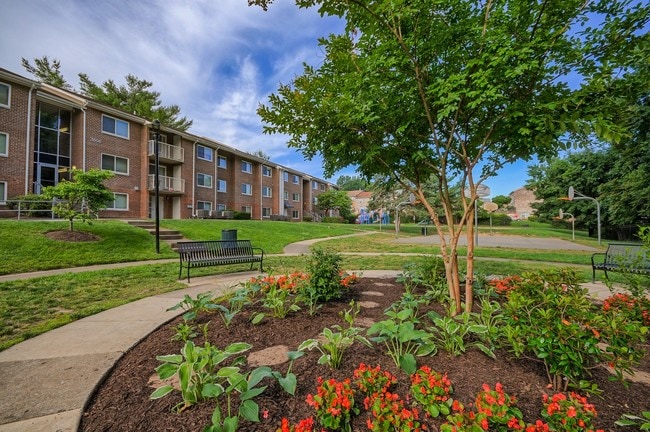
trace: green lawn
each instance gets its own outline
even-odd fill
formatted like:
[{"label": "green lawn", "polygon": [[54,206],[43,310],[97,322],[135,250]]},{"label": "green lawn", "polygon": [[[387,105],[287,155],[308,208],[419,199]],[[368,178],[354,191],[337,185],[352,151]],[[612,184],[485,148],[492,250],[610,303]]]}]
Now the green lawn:
[{"label": "green lawn", "polygon": [[[21,341],[75,320],[141,298],[183,288],[184,284],[178,281],[178,263],[154,263],[146,265],[119,269],[67,274],[0,283],[0,351]],[[162,241],[160,256],[155,253],[155,238],[143,230],[119,221],[98,221],[90,225],[76,224],[76,229],[89,231],[101,237],[101,241],[86,243],[70,243],[48,239],[45,235],[50,230],[67,229],[67,222],[39,221],[0,221],[0,254],[0,274],[4,274],[96,264],[172,258],[178,256]],[[375,225],[355,225],[219,220],[196,220],[161,221],[161,227],[180,230],[187,239],[220,239],[222,229],[238,229],[238,239],[251,239],[254,245],[264,248],[267,254],[280,254],[286,245],[296,241],[357,233],[363,230],[378,231],[375,235],[326,241],[318,244],[340,252],[378,252],[377,256],[343,255],[344,268],[357,270],[388,269],[401,270],[406,262],[421,258],[389,254],[396,252],[424,254],[437,254],[435,247],[393,243],[394,231]],[[550,266],[584,264],[577,268],[582,280],[590,280],[589,253],[492,248],[480,248],[476,249],[476,270],[483,274],[514,274]],[[306,269],[306,257],[276,256],[265,258],[265,270],[277,274]],[[228,267],[224,266],[192,270],[192,276],[213,275],[249,269],[247,265]],[[535,226],[532,231],[521,231],[532,227],[508,228],[499,231],[521,234],[525,232],[540,236],[552,236],[541,226]],[[420,235],[420,226],[404,224],[399,237]],[[567,239],[571,232],[555,235]],[[585,238],[587,244],[597,243]]]}]

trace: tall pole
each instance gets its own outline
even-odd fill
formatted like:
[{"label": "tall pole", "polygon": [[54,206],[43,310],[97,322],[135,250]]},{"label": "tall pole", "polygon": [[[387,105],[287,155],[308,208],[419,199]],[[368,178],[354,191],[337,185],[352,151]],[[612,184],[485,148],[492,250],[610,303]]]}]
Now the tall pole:
[{"label": "tall pole", "polygon": [[159,183],[159,141],[160,121],[156,119],[153,121],[154,137],[155,166],[154,183],[155,181],[155,229],[156,249],[156,253],[160,254],[160,226]]},{"label": "tall pole", "polygon": [[575,200],[590,200],[595,202],[597,209],[597,228],[598,244],[601,245],[601,223],[600,208],[600,204],[598,200],[592,197],[589,197],[577,191],[571,186],[569,187],[568,196],[570,201]]}]

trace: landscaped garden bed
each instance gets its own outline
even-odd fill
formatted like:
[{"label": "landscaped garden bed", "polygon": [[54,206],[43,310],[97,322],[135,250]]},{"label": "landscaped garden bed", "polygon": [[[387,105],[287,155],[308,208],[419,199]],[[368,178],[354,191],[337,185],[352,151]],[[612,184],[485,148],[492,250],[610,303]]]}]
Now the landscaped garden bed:
[{"label": "landscaped garden bed", "polygon": [[[579,419],[585,409],[589,418],[592,403],[597,414],[592,423],[599,429],[616,430],[615,422],[625,413],[639,414],[648,408],[649,382],[630,381],[627,387],[611,379],[614,375],[604,367],[597,366],[589,370],[589,388],[600,394],[587,394],[584,390],[572,389],[583,395],[572,400],[568,390],[560,393],[569,400],[551,399],[560,392],[550,384],[560,385],[540,360],[526,354],[516,356],[511,346],[491,346],[481,327],[452,329],[464,320],[448,318],[444,304],[430,298],[427,302],[415,300],[431,294],[431,289],[391,279],[360,278],[342,292],[342,297],[310,306],[301,302],[299,311],[290,306],[296,302],[286,297],[273,308],[267,298],[247,305],[238,313],[228,315],[233,306],[219,310],[206,307],[207,303],[197,298],[182,305],[191,313],[204,309],[194,316],[180,317],[161,327],[124,355],[99,388],[83,414],[80,431],[201,431],[213,423],[215,408],[219,402],[221,418],[236,417],[240,406],[239,391],[224,392],[220,397],[188,404],[176,388],[163,396],[165,384],[179,388],[178,380],[161,380],[157,372],[174,363],[170,357],[186,350],[190,327],[194,332],[193,347],[205,347],[204,333],[209,343],[223,353],[231,347],[233,354],[215,369],[223,368],[220,374],[237,373],[250,378],[249,372],[266,364],[273,372],[265,372],[257,387],[267,386],[264,391],[250,398],[259,409],[252,414],[239,416],[239,431],[309,430],[306,419],[312,418],[317,431],[324,425],[332,426],[327,430],[392,430],[380,425],[381,419],[371,414],[373,402],[385,420],[394,408],[399,411],[390,424],[402,423],[398,430],[438,430],[447,420],[447,410],[459,422],[469,425],[471,416],[477,415],[476,424],[489,420],[491,430],[523,430],[537,422],[552,423],[554,419],[542,414],[564,405],[565,420]],[[420,327],[431,329],[433,336],[428,347],[436,347],[431,354],[416,357],[418,372],[414,375],[406,372],[410,367],[406,359],[400,368],[389,354],[388,345],[381,342],[363,343],[382,334],[382,324],[391,318],[385,311],[415,307]],[[394,399],[388,408],[362,391],[359,383],[367,383],[385,373],[395,378],[388,389]],[[331,368],[333,358],[323,344],[334,339],[335,333],[355,341],[343,351],[340,368]],[[497,415],[494,411],[489,418],[478,412],[492,397],[505,402],[507,420],[497,428]],[[301,277],[295,276],[272,281],[273,289],[291,290]],[[318,396],[328,398],[327,387],[345,397],[322,404]],[[510,283],[495,284],[502,293],[498,301],[505,305]],[[650,363],[646,356],[635,369],[650,374]],[[289,376],[297,377],[293,396],[287,392]],[[644,336],[636,349],[647,352],[647,340]],[[247,361],[233,364],[240,351]],[[344,414],[353,396],[354,400],[349,417]],[[436,388],[422,388],[422,378]],[[294,361],[287,361],[287,351],[293,351]],[[587,332],[595,337],[598,332],[595,326]],[[244,341],[251,347],[233,348]],[[259,422],[248,422],[247,417],[259,417]],[[261,286],[261,278],[248,286]],[[295,354],[302,344],[302,357]],[[317,343],[303,343],[312,337]],[[476,313],[480,312],[481,302],[477,302]],[[438,400],[430,394],[435,390]],[[466,335],[458,340],[454,335]]]}]

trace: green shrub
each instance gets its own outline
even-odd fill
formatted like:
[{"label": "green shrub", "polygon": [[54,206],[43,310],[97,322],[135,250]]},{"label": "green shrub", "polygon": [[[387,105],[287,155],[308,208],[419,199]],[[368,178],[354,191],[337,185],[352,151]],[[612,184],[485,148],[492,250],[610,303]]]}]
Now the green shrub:
[{"label": "green shrub", "polygon": [[343,217],[339,216],[327,216],[329,217],[324,217],[323,220],[324,223],[347,223],[347,222]]},{"label": "green shrub", "polygon": [[321,248],[314,248],[307,264],[307,271],[310,277],[309,282],[313,290],[315,290],[317,302],[325,302],[341,298],[346,288],[341,283],[341,272],[342,274],[341,263],[342,259],[340,255],[334,252],[325,250]]},{"label": "green shrub", "polygon": [[16,201],[18,200],[25,201],[20,204],[21,216],[38,217],[50,217],[52,208],[52,200],[48,199],[43,196],[34,194],[29,194],[27,195],[16,196],[7,202],[7,208],[14,210],[18,210],[19,205]]},{"label": "green shrub", "polygon": [[250,220],[251,218],[251,214],[247,212],[234,211],[233,215],[233,219],[236,220]]},{"label": "green shrub", "polygon": [[555,391],[566,391],[569,386],[587,391],[596,391],[596,387],[588,381],[591,370],[598,365],[608,364],[613,367],[619,379],[623,379],[623,372],[629,372],[644,354],[640,344],[645,342],[647,330],[639,321],[630,320],[625,314],[617,313],[604,314],[587,296],[587,290],[579,285],[574,269],[561,269],[524,274],[519,285],[507,293],[507,300],[503,307],[505,325],[503,331],[507,344],[518,357],[529,356],[537,359],[545,365],[549,381]]}]

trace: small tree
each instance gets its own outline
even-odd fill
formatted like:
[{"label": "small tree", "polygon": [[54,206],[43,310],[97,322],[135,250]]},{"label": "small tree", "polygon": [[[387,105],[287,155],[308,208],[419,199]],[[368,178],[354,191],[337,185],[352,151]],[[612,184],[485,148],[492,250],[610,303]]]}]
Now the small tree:
[{"label": "small tree", "polygon": [[42,194],[48,198],[56,198],[64,201],[56,204],[53,208],[55,214],[69,221],[69,230],[73,231],[73,220],[77,218],[87,223],[93,216],[98,211],[115,198],[113,194],[104,184],[104,181],[112,177],[113,173],[109,171],[94,169],[85,172],[77,169],[71,169],[70,174],[71,180],[61,180],[57,186],[45,187]]},{"label": "small tree", "polygon": [[352,200],[345,191],[330,190],[318,195],[318,207],[322,210],[326,212],[330,210],[337,210],[342,218],[349,218],[352,214]]}]

